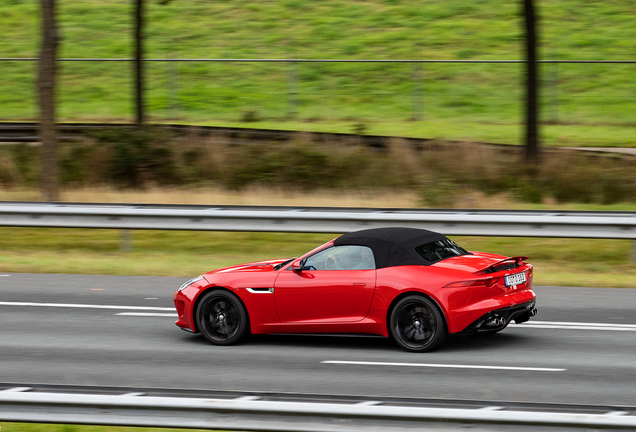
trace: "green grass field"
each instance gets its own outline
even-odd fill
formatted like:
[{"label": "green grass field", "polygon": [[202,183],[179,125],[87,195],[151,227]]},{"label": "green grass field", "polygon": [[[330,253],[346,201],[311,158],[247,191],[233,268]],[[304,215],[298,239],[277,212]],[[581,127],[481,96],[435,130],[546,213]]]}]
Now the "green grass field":
[{"label": "green grass field", "polygon": [[[147,62],[148,108],[152,121],[345,132],[363,129],[365,133],[519,144],[522,131],[522,69],[520,64],[427,64],[418,69],[408,64],[363,64],[305,63],[291,67],[282,63],[177,63]],[[245,1],[147,2],[147,57],[152,58],[181,58],[428,59],[459,60],[523,58],[521,2],[452,0],[428,2],[423,0],[320,1],[298,0],[267,2]],[[636,82],[633,78],[635,65],[560,64],[542,66],[542,120],[552,123],[542,130],[546,145],[636,146]],[[540,59],[632,60],[636,45],[635,8],[629,0],[610,1],[563,0],[537,2],[540,16]],[[61,65],[59,117],[68,121],[129,121],[133,117],[131,64],[115,62],[65,62]],[[61,35],[60,56],[75,58],[131,58],[132,7],[129,0],[78,0],[59,4]],[[0,3],[0,28],[4,29],[0,57],[37,57],[39,8],[37,0],[8,0]],[[37,117],[34,83],[36,62],[0,62],[0,120],[25,120]],[[290,119],[290,93],[295,104],[296,118]]]},{"label": "green grass field", "polygon": [[[278,258],[296,257],[333,238],[339,234],[232,233],[227,232],[132,231],[132,252],[122,252],[120,232],[116,230],[0,228],[0,272],[15,272],[136,275],[179,276],[193,276],[221,267],[244,262]],[[636,265],[630,262],[630,241],[611,240],[455,237],[456,241],[469,250],[493,252],[508,256],[527,255],[535,266],[535,285],[545,285],[636,288]]]},{"label": "green grass field", "polygon": [[[327,63],[287,65],[283,63],[179,63],[147,62],[148,104],[151,121],[298,130],[348,132],[518,144],[522,141],[522,69],[520,64],[426,64],[417,69],[408,64]],[[447,1],[401,0],[345,1],[341,0],[229,1],[173,1],[166,5],[148,0],[146,53],[149,58],[453,59],[523,59],[521,2],[451,0]],[[0,229],[0,270],[113,274],[191,275],[234,262],[300,254],[330,236],[288,236],[277,234],[134,232],[133,253],[121,253],[117,231]],[[574,146],[636,146],[636,82],[633,78],[636,65],[542,65],[542,138],[545,145]],[[540,0],[540,59],[632,60],[636,46],[636,8],[632,1]],[[459,239],[470,248],[508,254],[529,254],[537,267],[537,284],[600,286],[635,286],[634,265],[628,262],[630,243],[620,241],[509,239],[470,239]],[[118,62],[63,62],[60,69],[59,117],[67,121],[130,121],[132,117],[132,65]],[[59,4],[60,56],[72,58],[130,58],[133,54],[131,4],[130,0],[76,0]],[[1,57],[37,57],[38,51],[39,3],[35,0],[7,0],[0,2]],[[0,62],[0,121],[36,119],[35,62]],[[599,185],[598,176],[582,182],[587,172],[608,174],[629,169],[627,160],[619,167],[585,166],[549,169],[559,174],[552,183]],[[20,151],[0,159],[2,181],[15,185],[36,183],[36,170],[21,166]],[[420,185],[422,176],[409,153],[405,153],[391,171],[405,166],[404,186]],[[491,188],[529,195],[525,183],[508,185],[491,160]],[[633,193],[612,200],[622,209],[633,207]],[[557,203],[577,201],[577,189],[567,197],[556,197]],[[631,184],[627,174],[609,185]],[[524,201],[541,202],[554,198],[549,195],[539,199],[525,197]],[[295,118],[290,118],[290,106],[298,111]],[[473,167],[476,173],[485,166],[477,162]],[[587,197],[589,204],[600,200]],[[71,152],[64,161],[74,160]]]}]

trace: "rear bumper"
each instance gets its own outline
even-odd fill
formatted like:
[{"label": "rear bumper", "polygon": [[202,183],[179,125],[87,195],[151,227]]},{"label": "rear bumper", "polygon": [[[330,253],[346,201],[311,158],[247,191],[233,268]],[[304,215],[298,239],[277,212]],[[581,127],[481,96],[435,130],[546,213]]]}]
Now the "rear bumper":
[{"label": "rear bumper", "polygon": [[483,333],[487,333],[504,329],[511,321],[515,321],[517,324],[528,321],[532,316],[536,315],[536,300],[517,305],[494,310],[483,315],[460,332],[460,334]]}]

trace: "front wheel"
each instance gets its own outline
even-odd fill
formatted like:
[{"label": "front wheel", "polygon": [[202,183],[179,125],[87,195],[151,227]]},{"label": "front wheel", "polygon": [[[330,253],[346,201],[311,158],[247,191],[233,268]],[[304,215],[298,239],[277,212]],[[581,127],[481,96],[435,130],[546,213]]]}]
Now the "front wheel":
[{"label": "front wheel", "polygon": [[403,349],[413,352],[425,352],[433,350],[445,340],[447,333],[444,319],[441,313],[435,304],[430,300],[425,297],[417,295],[410,295],[398,301],[391,313],[390,318],[390,332],[393,338]]},{"label": "front wheel", "polygon": [[207,340],[216,345],[232,345],[238,343],[247,335],[249,327],[249,321],[247,313],[242,303],[238,297],[232,293],[222,290],[215,290],[206,294],[198,305],[197,312],[197,319],[198,327],[201,333]]}]

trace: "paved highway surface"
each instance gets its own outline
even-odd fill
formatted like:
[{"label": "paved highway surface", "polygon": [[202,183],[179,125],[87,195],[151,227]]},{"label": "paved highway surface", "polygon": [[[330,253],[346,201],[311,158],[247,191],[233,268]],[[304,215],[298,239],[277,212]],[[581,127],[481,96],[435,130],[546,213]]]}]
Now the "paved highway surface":
[{"label": "paved highway surface", "polygon": [[536,287],[539,315],[528,323],[512,326],[498,334],[487,336],[454,336],[440,349],[432,353],[414,354],[402,351],[388,339],[368,337],[304,336],[252,336],[242,345],[231,347],[215,347],[204,341],[202,337],[181,331],[173,324],[172,293],[186,278],[19,274],[0,274],[0,382],[227,390],[363,395],[632,406],[636,404],[636,290],[547,287]]}]

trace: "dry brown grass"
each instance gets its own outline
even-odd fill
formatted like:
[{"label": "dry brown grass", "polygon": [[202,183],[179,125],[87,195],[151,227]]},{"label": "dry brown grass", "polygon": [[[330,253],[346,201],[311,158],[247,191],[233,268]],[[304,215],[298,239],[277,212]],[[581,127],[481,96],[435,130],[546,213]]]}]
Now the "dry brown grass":
[{"label": "dry brown grass", "polygon": [[[61,194],[61,202],[112,203],[166,204],[212,205],[286,206],[305,207],[353,207],[376,208],[417,208],[426,207],[421,202],[419,191],[391,190],[345,191],[339,190],[330,190],[307,193],[299,191],[289,191],[277,188],[253,187],[238,191],[230,191],[219,188],[149,188],[145,190],[123,190],[106,187],[85,187],[87,188],[62,189]],[[477,191],[467,191],[457,198],[453,208],[491,209],[522,209],[528,206],[516,201],[507,194],[487,196]],[[8,190],[0,189],[0,201],[41,201],[41,195],[36,188],[14,188]],[[556,203],[549,201],[548,206],[556,207]]]},{"label": "dry brown grass", "polygon": [[[314,141],[311,134],[300,133],[288,142],[252,143],[247,139],[219,135],[201,136],[194,132],[177,137],[160,130],[149,130],[147,136],[110,132],[78,142],[66,142],[60,150],[62,201],[91,202],[226,205],[271,205],[344,207],[515,208],[558,205],[560,209],[577,204],[633,206],[636,201],[636,182],[631,159],[622,157],[610,158],[559,151],[545,152],[543,163],[531,169],[523,163],[518,148],[504,148],[472,143],[452,143],[431,141],[414,146],[412,141],[397,138],[389,140],[383,150],[362,145],[361,137],[334,138],[331,142]],[[0,200],[37,200],[38,153],[27,146],[0,148]]]},{"label": "dry brown grass", "polygon": [[[334,190],[305,193],[274,188],[254,187],[239,191],[229,191],[218,188],[149,188],[143,191],[133,190],[121,190],[105,187],[88,187],[90,188],[64,189],[61,193],[61,201],[70,202],[105,203],[178,204],[209,205],[243,205],[288,206],[347,207],[373,207],[402,208],[417,207],[418,198],[417,193],[402,191],[364,191],[347,192]],[[41,198],[38,190],[31,188],[20,188],[9,190],[0,190],[0,201],[37,201]]]}]

